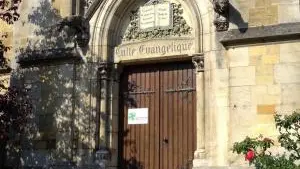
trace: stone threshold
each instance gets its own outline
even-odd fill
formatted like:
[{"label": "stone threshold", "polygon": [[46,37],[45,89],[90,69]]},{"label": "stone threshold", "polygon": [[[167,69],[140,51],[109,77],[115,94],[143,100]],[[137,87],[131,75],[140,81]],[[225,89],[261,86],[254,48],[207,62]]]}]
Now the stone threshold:
[{"label": "stone threshold", "polygon": [[297,22],[293,23],[286,23],[274,25],[266,26],[262,26],[246,28],[236,29],[229,30],[220,41],[224,46],[225,47],[232,47],[242,45],[247,45],[259,43],[275,42],[284,41],[296,40],[300,40],[300,22]]}]

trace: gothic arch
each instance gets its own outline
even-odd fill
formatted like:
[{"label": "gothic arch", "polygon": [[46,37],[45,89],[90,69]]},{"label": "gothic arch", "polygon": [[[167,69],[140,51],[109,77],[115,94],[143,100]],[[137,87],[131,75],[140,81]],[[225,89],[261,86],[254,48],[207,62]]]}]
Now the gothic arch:
[{"label": "gothic arch", "polygon": [[[90,48],[90,55],[94,61],[103,61],[114,62],[114,48],[120,44],[121,37],[124,27],[129,24],[130,14],[128,11],[135,10],[140,6],[146,3],[149,0],[99,0],[99,6],[90,20],[91,31]],[[207,60],[210,56],[210,52],[214,45],[213,44],[214,40],[212,40],[214,33],[214,29],[212,25],[213,11],[213,6],[211,2],[213,0],[170,0],[171,2],[180,3],[190,20],[190,25],[193,29],[193,33],[195,40],[195,53],[193,53],[202,59],[204,54]],[[113,99],[109,101],[108,98],[102,100],[109,102],[110,108],[109,112],[112,114],[119,112],[112,112],[118,110],[118,99]],[[118,130],[117,123],[114,125],[113,121],[119,121],[117,116],[111,116],[112,129]],[[117,98],[118,94],[112,92],[112,86],[119,88],[118,84],[111,83],[108,92]],[[118,134],[114,133],[108,137],[117,145],[116,141],[118,141]],[[202,90],[204,84],[200,81],[204,81],[204,76],[198,80],[200,86],[198,90]],[[203,102],[205,94],[200,92],[199,97],[197,95],[197,101],[201,102],[201,97]],[[201,107],[197,113],[202,112],[204,115],[204,107]],[[117,158],[117,153],[111,155]],[[206,66],[209,62],[205,61]],[[111,107],[115,107],[114,111]],[[204,131],[206,127],[202,127]]]}]

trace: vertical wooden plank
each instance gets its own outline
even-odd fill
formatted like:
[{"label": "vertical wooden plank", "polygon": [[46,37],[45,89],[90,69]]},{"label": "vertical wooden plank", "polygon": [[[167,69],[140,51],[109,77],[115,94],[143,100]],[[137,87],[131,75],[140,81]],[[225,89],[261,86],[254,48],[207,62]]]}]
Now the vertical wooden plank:
[{"label": "vertical wooden plank", "polygon": [[[193,102],[192,104],[193,98],[193,92],[195,91],[190,91],[192,92],[188,92],[187,101],[187,109],[189,113],[188,120],[188,136],[188,140],[192,140],[194,139],[193,126],[193,118],[196,118],[192,115],[194,115],[192,105],[193,107]],[[189,86],[192,88],[194,88],[193,83],[193,74],[191,67],[189,66],[187,71],[187,75],[190,80],[189,81]],[[189,160],[193,159],[193,142],[192,144],[188,144],[188,147],[187,147],[189,155],[188,154],[188,158]]]},{"label": "vertical wooden plank", "polygon": [[[134,126],[136,130],[137,136],[136,134],[137,146],[137,151],[138,161],[136,162],[141,163],[143,162],[141,156],[141,138],[142,140],[141,131],[141,126],[139,125],[134,125]],[[138,66],[136,70],[137,71],[136,74],[137,88],[137,92],[140,91],[141,87],[141,74],[140,69]],[[137,99],[138,103],[137,104],[137,108],[141,108],[141,96],[140,94],[136,94]]]},{"label": "vertical wooden plank", "polygon": [[[162,140],[164,137],[164,130],[163,132],[164,126],[164,119],[165,103],[165,99],[162,99],[161,102],[159,112],[159,117],[160,121],[159,122],[160,126],[159,131],[160,132],[159,143],[158,143],[160,146],[160,168],[164,168],[165,166],[164,161],[165,151],[164,146],[162,142]],[[159,84],[161,91],[159,96],[160,98],[164,98],[163,91],[164,87],[164,82],[163,80],[164,76],[164,72],[163,72],[160,70],[159,69],[160,73]]]},{"label": "vertical wooden plank", "polygon": [[[182,112],[183,116],[182,121],[183,119],[183,157],[184,165],[187,166],[188,156],[188,132],[189,134],[188,126],[188,122],[187,120],[190,115],[190,113],[188,110],[187,101],[188,103],[188,95],[189,91],[183,91],[182,94],[182,99],[181,99],[183,103],[183,110]],[[182,88],[185,89],[190,87],[188,72],[187,74],[188,69],[187,64],[184,64],[184,66],[182,70],[182,74],[183,84]]]},{"label": "vertical wooden plank", "polygon": [[[145,141],[145,124],[139,124],[141,125],[136,125],[140,127],[140,147],[139,151],[140,153],[141,163],[144,167],[145,165],[145,143],[144,145]],[[145,90],[145,69],[142,70],[140,67],[140,81],[141,85],[139,90],[142,92],[146,91]],[[145,94],[141,93],[142,94],[139,94],[141,100],[141,104],[139,108],[145,108]]]},{"label": "vertical wooden plank", "polygon": [[[130,150],[131,156],[129,157],[135,160],[139,161],[139,151],[138,153],[139,145],[139,140],[135,138],[138,138],[138,130],[135,125],[129,125],[131,139],[130,140]],[[134,68],[131,73],[131,80],[130,82],[133,86],[136,86],[140,85],[138,83],[138,75],[136,70]],[[131,96],[133,99],[133,105],[130,106],[130,108],[134,108],[139,105],[139,101],[136,94],[131,94]],[[136,92],[136,88],[134,87],[133,88],[132,90],[131,88],[131,92]]]},{"label": "vertical wooden plank", "polygon": [[172,130],[172,122],[174,121],[170,120],[169,112],[170,113],[171,113],[173,109],[172,108],[172,104],[170,104],[172,101],[172,97],[171,97],[169,92],[166,92],[172,88],[172,77],[173,79],[170,69],[171,69],[170,65],[166,65],[160,70],[164,72],[164,75],[162,79],[163,89],[163,93],[164,107],[162,113],[166,114],[167,117],[166,117],[169,121],[169,123],[164,125],[165,129],[166,128],[168,143],[167,145],[164,145],[165,150],[163,151],[168,151],[165,153],[168,153],[168,157],[166,154],[163,158],[164,162],[166,163],[165,166],[169,168],[172,168],[172,161],[170,158],[170,151],[172,148],[173,143],[172,142],[172,137],[170,134],[170,130]]},{"label": "vertical wooden plank", "polygon": [[[149,102],[149,98],[151,94],[152,93],[147,93],[145,94],[144,95],[145,100],[144,103],[144,107],[147,108],[148,108],[148,124],[145,124],[144,127],[144,133],[145,137],[144,144],[145,149],[144,153],[145,165],[145,169],[150,169],[149,160],[149,141],[149,130],[150,118],[149,120],[151,108]],[[149,73],[150,75],[149,67],[147,67],[146,71],[145,69],[144,82],[145,83],[144,86],[145,86],[144,90],[148,92],[150,92],[150,82],[150,78]]]},{"label": "vertical wooden plank", "polygon": [[[168,128],[168,151],[169,155],[167,160],[169,161],[168,167],[171,168],[175,167],[173,166],[176,161],[176,160],[173,159],[173,155],[175,146],[176,146],[173,140],[174,140],[174,134],[173,136],[174,130],[174,122],[172,119],[174,115],[175,108],[174,107],[174,103],[176,102],[174,98],[174,94],[175,93],[171,92],[166,93],[166,94],[168,98],[168,108],[167,112],[169,116],[168,118],[169,122]],[[175,88],[175,87],[173,83],[175,76],[174,78],[173,71],[173,64],[169,64],[167,67],[168,77],[167,86],[169,87],[165,88],[169,90],[174,90]]]},{"label": "vertical wooden plank", "polygon": [[166,114],[166,118],[167,124],[165,124],[166,132],[166,136],[165,136],[168,142],[165,146],[166,155],[165,159],[166,165],[168,168],[172,168],[172,163],[173,163],[171,151],[172,151],[173,144],[172,141],[172,134],[171,136],[172,125],[171,114],[173,110],[172,104],[169,104],[173,102],[172,97],[170,93],[165,91],[172,89],[172,78],[173,78],[171,70],[171,66],[170,65],[166,65],[165,69],[166,75],[164,79],[164,93],[166,104],[165,106],[166,108],[164,112],[162,112]]},{"label": "vertical wooden plank", "polygon": [[[124,104],[119,106],[123,108],[122,109],[120,113],[122,119],[119,120],[122,122],[122,127],[123,127],[121,131],[123,132],[120,134],[122,138],[121,137],[122,155],[120,161],[123,166],[125,165],[125,160],[126,160],[128,156],[127,151],[126,140],[128,136],[125,133],[125,132],[127,128],[126,123],[127,125],[126,116],[126,107],[127,107],[124,99],[123,99],[121,104]],[[123,76],[121,80],[122,80],[122,84],[123,86],[127,86],[128,82],[128,76],[127,72],[124,71]],[[125,94],[127,91],[127,87],[123,88],[121,90],[122,93],[120,93],[123,97],[120,98],[124,98],[126,97]]]},{"label": "vertical wooden plank", "polygon": [[159,97],[160,97],[160,73],[158,69],[155,74],[155,86],[156,90],[155,97],[155,111],[154,116],[155,114],[155,156],[156,154],[155,163],[155,169],[160,167],[161,160],[160,149],[161,149],[160,142],[160,107],[161,105]]},{"label": "vertical wooden plank", "polygon": [[[179,126],[180,128],[179,121],[179,112],[180,114],[178,102],[179,98],[178,99],[178,94],[179,93],[175,92],[173,94],[173,100],[174,114],[174,132],[175,142],[174,146],[175,150],[174,156],[175,154],[174,163],[175,167],[173,168],[179,168],[180,162],[180,139]],[[175,89],[179,88],[178,87],[178,68],[177,63],[174,68],[176,69],[174,70],[173,71],[173,84],[172,88]]]},{"label": "vertical wooden plank", "polygon": [[[131,150],[131,145],[132,137],[131,137],[133,133],[129,133],[133,131],[132,130],[128,124],[128,108],[130,108],[130,105],[126,105],[125,108],[125,119],[124,119],[125,121],[124,126],[125,124],[126,134],[126,139],[125,143],[126,149],[126,159],[124,160],[129,160],[132,155]],[[133,77],[132,76],[131,72],[128,72],[128,79],[126,79],[126,87],[128,87],[130,82],[131,82]],[[130,91],[130,89],[125,90],[128,92],[131,92]],[[129,93],[128,93],[128,97],[131,97]]]},{"label": "vertical wooden plank", "polygon": [[[154,128],[155,123],[154,122],[155,118],[154,113],[154,101],[155,93],[149,95],[149,130],[149,167],[150,169],[154,169],[155,167],[155,159],[154,161],[155,156],[154,151],[155,153],[154,146],[154,141],[155,137]],[[151,91],[155,91],[154,84],[155,80],[153,74],[154,76],[154,73],[152,69],[150,70],[149,71],[149,88]]]},{"label": "vertical wooden plank", "polygon": [[[159,155],[160,157],[159,162],[160,160],[159,165],[159,169],[162,168],[163,168],[163,147],[160,141],[163,136],[162,135],[162,125],[163,121],[162,116],[163,118],[162,113],[164,111],[162,111],[164,103],[164,100],[161,100],[161,104],[158,106],[160,107],[159,110],[159,115],[158,113],[159,119],[159,125],[160,127],[158,128],[159,132],[159,138],[157,143],[159,144]],[[163,91],[162,76],[165,74],[159,70],[159,90],[160,88],[159,98],[162,98],[163,97],[162,92]]]},{"label": "vertical wooden plank", "polygon": [[[178,119],[179,117],[178,124],[178,137],[180,138],[179,141],[179,147],[178,145],[179,151],[179,165],[181,169],[183,166],[183,155],[184,151],[183,146],[183,134],[184,136],[183,129],[183,101],[182,103],[183,96],[183,92],[177,92],[178,98],[178,108],[179,112]],[[183,86],[183,81],[182,72],[183,66],[182,64],[178,64],[178,80],[177,78],[178,89],[181,89]]]}]

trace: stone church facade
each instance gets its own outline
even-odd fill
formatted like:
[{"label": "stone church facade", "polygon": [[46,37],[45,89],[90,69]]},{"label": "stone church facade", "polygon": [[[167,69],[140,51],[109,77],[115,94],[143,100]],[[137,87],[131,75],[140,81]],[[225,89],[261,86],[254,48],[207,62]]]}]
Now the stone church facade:
[{"label": "stone church facade", "polygon": [[[275,113],[288,114],[300,107],[300,62],[299,56],[300,12],[299,0],[117,0],[31,0],[22,2],[20,7],[21,19],[10,28],[13,50],[9,55],[12,57],[10,79],[10,85],[16,85],[28,89],[34,109],[26,131],[21,138],[21,151],[8,159],[7,166],[21,159],[21,165],[27,168],[95,168],[103,161],[107,168],[140,168],[148,169],[206,168],[213,167],[240,168],[249,166],[243,158],[231,152],[232,144],[248,136],[256,137],[260,134],[276,139],[277,133],[273,117]],[[139,114],[129,115],[133,111],[142,111],[147,110],[143,117],[146,121],[130,121]]]}]

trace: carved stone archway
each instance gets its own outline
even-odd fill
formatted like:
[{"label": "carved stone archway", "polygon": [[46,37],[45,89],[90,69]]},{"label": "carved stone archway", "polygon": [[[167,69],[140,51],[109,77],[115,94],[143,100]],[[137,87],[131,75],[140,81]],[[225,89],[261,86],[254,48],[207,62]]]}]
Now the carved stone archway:
[{"label": "carved stone archway", "polygon": [[[127,11],[136,10],[140,6],[149,0],[134,1],[136,0],[111,1],[105,0],[100,3],[97,12],[93,16],[90,21],[91,27],[94,30],[90,30],[92,34],[90,43],[91,47],[91,52],[93,56],[100,56],[103,60],[110,59],[113,54],[114,49],[113,48],[119,44],[121,39],[119,38],[122,36],[124,24],[129,24],[130,12]],[[204,49],[203,48],[203,39],[204,29],[208,30],[210,25],[203,25],[203,16],[207,18],[206,20],[210,19],[209,13],[213,6],[209,0],[201,1],[201,4],[199,4],[194,0],[187,1],[181,0],[171,0],[175,2],[182,4],[183,9],[188,12],[188,16],[192,21],[191,27],[193,27],[196,39],[196,44],[197,48],[195,53],[202,53]]]},{"label": "carved stone archway", "polygon": [[[114,52],[114,48],[121,43],[121,37],[124,33],[124,25],[129,24],[129,11],[138,9],[137,8],[148,1],[146,0],[137,1],[135,0],[124,0],[118,1],[104,0],[99,2],[98,9],[90,20],[91,30],[90,53],[93,58],[93,60],[98,61],[115,63]],[[197,120],[200,126],[196,125],[200,130],[197,129],[197,150],[195,153],[194,167],[203,165],[200,161],[205,161],[205,133],[204,116],[205,112],[204,99],[204,59],[206,51],[210,50],[206,46],[211,43],[211,36],[209,33],[211,32],[212,14],[213,4],[208,0],[203,0],[199,1],[195,0],[169,0],[182,4],[184,10],[188,12],[188,16],[192,21],[192,25],[195,41],[195,51],[192,55],[197,70],[197,91],[199,91],[197,95]],[[111,98],[106,102],[110,102],[108,107],[115,107],[112,105],[118,105],[118,96],[114,95],[112,91],[108,91],[113,98]],[[119,111],[110,109],[112,125],[118,125],[113,121],[117,121],[118,117],[117,115],[112,115]],[[118,140],[117,135],[110,135],[111,140]],[[107,86],[118,86],[111,81]],[[112,126],[113,130],[118,127]],[[109,110],[100,110],[104,112]],[[118,78],[118,75],[114,76]]]}]

